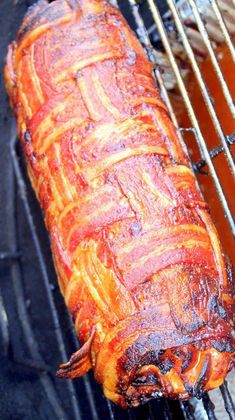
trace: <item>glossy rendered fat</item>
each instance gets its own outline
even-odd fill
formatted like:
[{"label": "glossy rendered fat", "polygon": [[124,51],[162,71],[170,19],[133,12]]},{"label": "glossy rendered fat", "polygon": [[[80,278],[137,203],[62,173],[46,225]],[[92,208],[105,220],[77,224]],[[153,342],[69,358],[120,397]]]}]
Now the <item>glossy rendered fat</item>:
[{"label": "glossy rendered fat", "polygon": [[148,61],[141,46],[118,10],[104,0],[58,0],[51,3],[41,0],[29,9],[16,39],[9,48],[5,77],[11,103],[17,117],[19,135],[25,153],[29,175],[34,189],[45,214],[45,221],[50,235],[52,252],[61,290],[75,323],[76,331],[83,346],[59,369],[58,376],[70,378],[80,376],[93,367],[95,376],[102,385],[106,396],[123,406],[135,406],[162,393],[166,396],[185,399],[221,385],[234,360],[232,312],[233,308],[231,268],[225,263],[216,231],[197,185],[188,160],[157,89],[152,74],[152,66]]}]

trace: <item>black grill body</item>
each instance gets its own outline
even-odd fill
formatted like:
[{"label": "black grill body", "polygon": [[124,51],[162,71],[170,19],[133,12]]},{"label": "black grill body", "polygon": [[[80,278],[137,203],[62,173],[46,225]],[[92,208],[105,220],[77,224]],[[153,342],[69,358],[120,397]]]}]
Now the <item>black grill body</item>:
[{"label": "black grill body", "polygon": [[[92,373],[74,381],[67,381],[56,378],[55,373],[59,364],[78,348],[78,343],[73,331],[72,323],[59,290],[51,257],[49,239],[44,226],[42,214],[30,185],[26,174],[22,156],[17,142],[14,118],[10,109],[4,87],[3,68],[8,45],[14,37],[28,6],[32,4],[34,0],[1,0],[0,25],[0,58],[1,62],[0,129],[1,136],[0,169],[1,180],[0,185],[0,195],[1,199],[0,212],[0,353],[0,419],[5,420],[44,420],[49,419],[80,420],[145,420],[149,419],[164,420],[199,419],[198,414],[195,418],[195,403],[172,401],[160,399],[136,409],[124,411],[110,403],[103,397],[101,389],[94,380]],[[211,399],[206,395],[199,404],[200,419],[216,419]],[[235,419],[233,404],[225,384],[221,389],[230,419]],[[130,23],[134,25],[130,12],[126,8],[126,1],[119,2]],[[142,3],[142,12],[146,19],[152,18]],[[161,12],[166,10],[165,2],[159,1]]]}]

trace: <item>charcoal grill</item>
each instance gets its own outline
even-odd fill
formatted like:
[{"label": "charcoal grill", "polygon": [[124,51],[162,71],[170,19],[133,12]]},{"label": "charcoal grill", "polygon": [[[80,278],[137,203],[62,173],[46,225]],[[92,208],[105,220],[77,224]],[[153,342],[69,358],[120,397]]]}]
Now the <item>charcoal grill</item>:
[{"label": "charcoal grill", "polygon": [[[0,418],[4,420],[13,419],[108,420],[187,419],[191,420],[225,418],[235,419],[235,410],[231,394],[226,383],[217,392],[217,398],[221,399],[224,411],[218,414],[208,393],[200,400],[193,400],[186,402],[171,401],[161,398],[139,408],[125,411],[115,406],[104,398],[100,388],[95,382],[91,373],[79,380],[67,381],[55,378],[55,372],[59,363],[68,359],[69,355],[77,349],[78,343],[73,331],[73,326],[59,291],[50,253],[49,242],[40,211],[26,175],[16,136],[16,129],[3,86],[4,82],[1,77],[2,94],[0,101],[1,148],[0,161],[1,182],[0,187],[2,202],[0,209],[1,244],[0,249],[0,345],[1,363],[0,390]],[[173,0],[161,1],[148,0],[139,2],[135,0],[124,0],[117,2],[112,0],[113,4],[121,9],[135,30],[150,60],[156,64],[154,72],[159,86],[170,111],[171,116],[182,140],[184,130],[180,129],[160,68],[157,66],[152,41],[159,39],[167,56],[191,121],[189,129],[193,131],[201,155],[199,162],[191,162],[197,173],[206,165],[213,181],[224,213],[224,223],[229,225],[231,234],[235,235],[235,225],[231,209],[219,175],[214,164],[215,157],[220,153],[224,154],[232,178],[235,173],[235,168],[232,145],[235,141],[233,133],[224,133],[220,121],[213,106],[213,101],[201,74],[197,59],[188,37],[177,3]],[[220,143],[216,148],[210,150],[205,140],[192,105],[185,82],[176,61],[163,19],[166,10],[176,28],[206,104]],[[0,21],[1,29],[0,50],[3,67],[7,44],[13,39],[27,7],[32,4],[34,0],[2,0]],[[191,12],[214,67],[225,98],[229,106],[231,114],[235,117],[235,109],[231,94],[222,73],[203,19],[195,0],[188,0],[186,5],[191,7]],[[235,53],[233,45],[220,4],[215,0],[209,0],[210,6],[234,61]],[[235,0],[226,0],[229,4],[235,8]]]}]

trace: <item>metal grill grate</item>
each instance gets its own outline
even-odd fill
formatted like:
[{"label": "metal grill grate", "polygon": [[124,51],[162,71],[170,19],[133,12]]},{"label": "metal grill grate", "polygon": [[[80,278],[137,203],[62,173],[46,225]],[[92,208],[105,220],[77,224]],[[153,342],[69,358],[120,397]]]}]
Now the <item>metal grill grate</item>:
[{"label": "metal grill grate", "polygon": [[[154,21],[166,51],[191,121],[202,157],[207,164],[232,232],[235,237],[235,223],[219,178],[203,135],[193,108],[190,99],[184,80],[181,74],[164,25],[162,18],[154,0],[145,0],[151,10]],[[221,142],[223,152],[227,159],[231,172],[231,176],[235,177],[235,163],[225,134],[222,129],[221,124],[214,108],[213,103],[208,91],[186,32],[183,22],[174,0],[167,0],[168,5],[172,13],[176,27],[179,33],[191,64],[210,114],[213,123]],[[195,0],[187,0],[191,7],[203,39],[205,43],[212,61],[215,70],[221,84],[222,90],[233,116],[235,116],[234,109],[234,104],[214,52],[211,42],[197,6]],[[147,29],[139,11],[139,7],[136,0],[128,0],[134,17],[137,29],[136,30],[138,36],[141,42],[146,49],[149,59],[156,64]],[[211,0],[210,4],[213,4],[213,8],[216,12],[215,16],[218,18],[219,25],[223,25],[223,32],[225,32],[230,51],[234,55],[234,48],[231,39],[221,15],[217,2],[215,0]],[[170,111],[173,122],[178,126],[176,118],[170,104],[170,100],[157,67],[155,73],[157,80],[160,84],[161,90],[163,87],[163,95]]]},{"label": "metal grill grate", "polygon": [[[11,222],[13,237],[13,245],[9,252],[0,252],[0,261],[5,262],[10,265],[18,316],[21,324],[25,341],[30,358],[26,360],[20,360],[16,362],[24,364],[38,372],[42,386],[50,402],[53,418],[58,419],[76,419],[97,420],[101,419],[120,420],[124,419],[134,420],[201,419],[216,419],[214,406],[210,399],[209,395],[205,395],[200,401],[176,402],[169,401],[163,398],[152,402],[138,409],[123,411],[108,401],[96,395],[94,380],[88,376],[80,380],[85,391],[83,402],[77,382],[63,381],[63,398],[60,390],[55,384],[51,369],[41,353],[29,314],[25,297],[25,286],[22,275],[22,265],[18,234],[15,218]],[[165,29],[164,23],[154,0],[141,1],[141,9],[135,0],[127,0],[135,22],[137,35],[144,46],[150,60],[155,63],[155,53],[150,41],[148,29],[141,11],[149,7],[154,21],[166,51],[191,120],[192,126],[201,154],[202,159],[197,167],[207,164],[232,231],[235,235],[235,227],[231,211],[212,160],[219,152],[224,153],[231,171],[231,177],[235,172],[235,165],[229,145],[231,143],[223,132],[219,119],[214,110],[212,102],[203,79],[179,12],[175,2],[171,0],[167,1],[177,29],[181,36],[184,47],[196,76],[212,120],[221,142],[221,146],[215,150],[210,151],[204,139],[188,94],[184,80],[180,72]],[[37,269],[40,271],[45,292],[46,300],[45,305],[50,312],[51,322],[59,357],[64,361],[68,356],[66,338],[63,333],[61,315],[56,303],[47,263],[41,247],[41,240],[38,233],[29,201],[30,192],[19,158],[15,126],[12,127],[11,151],[15,175],[21,199],[27,219],[35,251]],[[235,115],[231,96],[216,59],[213,49],[200,13],[194,0],[188,0],[188,4],[192,7],[194,15],[220,81],[224,95],[230,106],[231,113]],[[235,55],[234,48],[222,14],[216,0],[210,0],[211,5],[220,26],[226,42],[234,59]],[[161,70],[156,66],[154,73],[175,125],[179,128],[178,122],[162,77]],[[220,389],[226,411],[230,419],[235,419],[235,412],[233,402],[226,383]],[[73,333],[73,327],[69,317],[67,323],[72,346],[75,350],[77,346],[77,340]],[[9,344],[7,317],[2,328],[6,352]],[[68,412],[62,399],[67,399]],[[87,402],[88,407],[85,415],[83,407]],[[12,188],[12,203],[16,200]],[[2,303],[0,298],[0,309],[3,314]],[[112,0],[113,5],[119,6],[116,1]],[[179,129],[179,136],[183,144],[181,132]],[[1,328],[2,317],[0,317],[0,332]]]}]

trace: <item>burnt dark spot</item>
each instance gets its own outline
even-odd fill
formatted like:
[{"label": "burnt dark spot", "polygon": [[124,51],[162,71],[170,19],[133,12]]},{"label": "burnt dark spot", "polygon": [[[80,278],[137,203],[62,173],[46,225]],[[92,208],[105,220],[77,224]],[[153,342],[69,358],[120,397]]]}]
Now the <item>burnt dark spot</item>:
[{"label": "burnt dark spot", "polygon": [[120,379],[118,383],[118,389],[120,393],[125,392],[127,388],[127,386],[126,379]]},{"label": "burnt dark spot", "polygon": [[136,378],[132,381],[132,385],[135,386],[139,387],[140,386],[145,386],[158,385],[158,386],[161,384],[158,378],[153,374],[149,374],[146,376],[140,376]]},{"label": "burnt dark spot", "polygon": [[143,356],[145,357],[142,357],[140,362],[139,365],[140,366],[152,364],[156,364],[158,359],[158,352],[153,350],[148,352]]},{"label": "burnt dark spot", "polygon": [[200,387],[199,387],[193,390],[193,396],[198,399],[201,399],[205,393],[205,391],[204,391],[202,386]]},{"label": "burnt dark spot", "polygon": [[183,307],[184,311],[187,312],[189,308],[189,304],[184,304]]},{"label": "burnt dark spot", "polygon": [[165,360],[159,363],[158,364],[157,366],[162,374],[165,374],[171,370],[174,366],[174,362],[172,360],[168,359]]},{"label": "burnt dark spot", "polygon": [[184,361],[181,368],[181,372],[184,373],[190,364],[192,360],[193,356],[193,353],[190,351],[189,350],[185,356],[184,354]]},{"label": "burnt dark spot", "polygon": [[213,312],[217,312],[218,310],[218,298],[216,296],[212,296],[209,301],[209,310]]},{"label": "burnt dark spot", "polygon": [[126,396],[125,399],[125,400],[127,407],[131,407],[134,406],[133,401],[134,403],[134,399],[131,397]]},{"label": "burnt dark spot", "polygon": [[140,376],[136,378],[132,381],[132,385],[134,386],[137,386],[142,385],[146,383],[147,377],[145,376]]},{"label": "burnt dark spot", "polygon": [[222,352],[226,352],[233,353],[235,350],[235,349],[232,345],[231,342],[225,342],[217,340],[213,340],[212,342],[211,340],[211,344],[217,351]]},{"label": "burnt dark spot", "polygon": [[193,29],[198,30],[197,24],[195,22],[188,18],[187,17],[184,21],[185,26],[186,26]]},{"label": "burnt dark spot", "polygon": [[180,320],[175,317],[173,317],[176,326],[183,334],[187,334],[193,332],[197,330],[202,326],[206,324],[205,323],[204,321],[200,321],[195,317],[198,315],[194,314],[194,321],[183,324],[182,324]]},{"label": "burnt dark spot", "polygon": [[183,352],[181,350],[177,349],[176,348],[173,352],[176,356],[182,359],[184,359],[184,355],[185,356]]},{"label": "burnt dark spot", "polygon": [[[137,342],[136,343],[127,349],[122,358],[120,361],[120,368],[125,371],[129,372],[134,367],[138,364],[138,366],[141,366],[143,364],[138,363],[141,355],[144,351],[144,349],[142,345]],[[145,364],[147,363],[142,363]]]},{"label": "burnt dark spot", "polygon": [[184,379],[183,384],[184,382],[184,386],[190,397],[193,396],[193,386],[186,381]]}]

